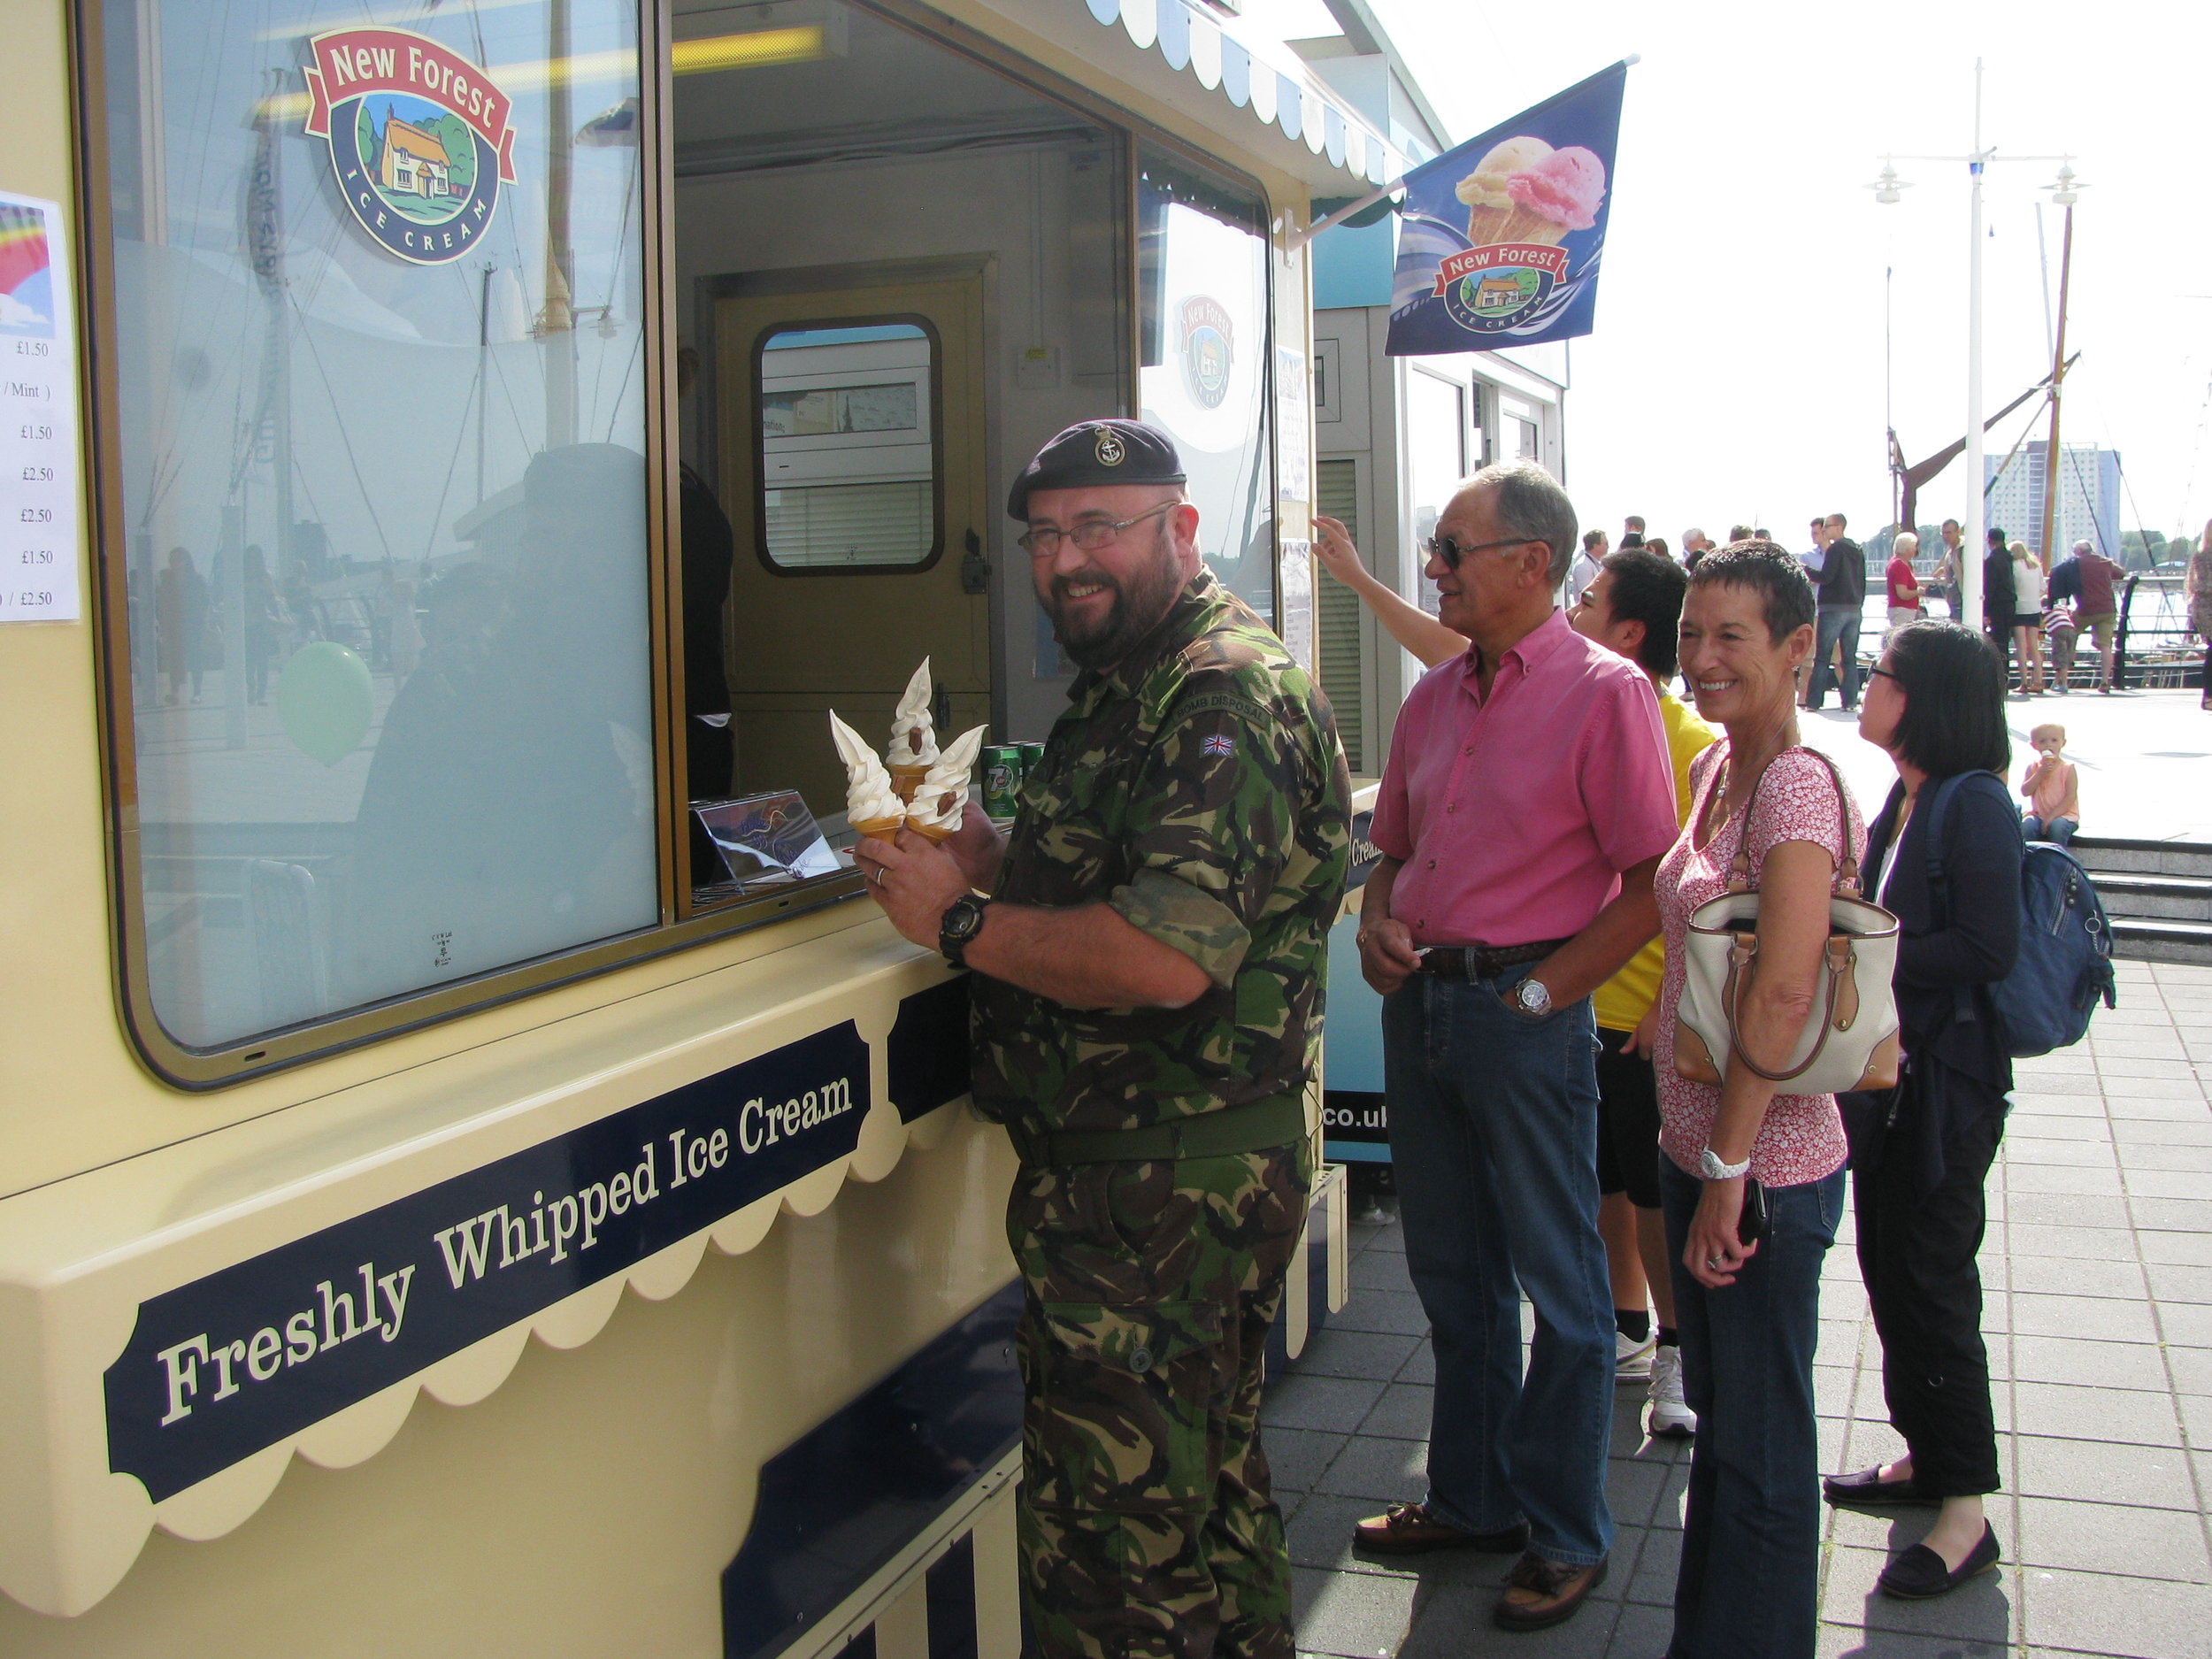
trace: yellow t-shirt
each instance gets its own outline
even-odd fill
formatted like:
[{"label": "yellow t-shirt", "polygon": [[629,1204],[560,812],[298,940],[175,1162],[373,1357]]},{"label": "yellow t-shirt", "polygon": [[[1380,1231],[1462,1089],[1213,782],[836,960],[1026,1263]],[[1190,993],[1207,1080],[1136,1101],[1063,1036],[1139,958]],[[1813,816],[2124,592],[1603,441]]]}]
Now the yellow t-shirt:
[{"label": "yellow t-shirt", "polygon": [[[1601,1028],[1632,1033],[1657,999],[1664,972],[1663,941],[1656,936],[1593,995],[1595,1022]],[[1722,735],[1669,693],[1663,691],[1658,697],[1675,780],[1678,825],[1686,823],[1692,804],[1689,775],[1693,760]]]}]

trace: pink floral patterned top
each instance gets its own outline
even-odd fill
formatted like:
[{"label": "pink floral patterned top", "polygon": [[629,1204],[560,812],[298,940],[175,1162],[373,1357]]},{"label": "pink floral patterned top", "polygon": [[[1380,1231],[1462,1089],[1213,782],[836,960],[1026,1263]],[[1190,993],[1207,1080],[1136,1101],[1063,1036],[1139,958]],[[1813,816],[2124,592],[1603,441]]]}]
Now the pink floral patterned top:
[{"label": "pink floral patterned top", "polygon": [[[1719,1087],[1682,1078],[1674,1071],[1674,1028],[1684,985],[1687,924],[1696,907],[1726,892],[1728,864],[1739,844],[1740,812],[1718,826],[1702,849],[1693,844],[1709,795],[1727,760],[1730,746],[1725,737],[1696,759],[1692,778],[1694,807],[1686,827],[1659,866],[1655,883],[1666,950],[1655,1055],[1662,1117],[1661,1147],[1679,1169],[1695,1174],[1717,1110]],[[1768,850],[1784,841],[1817,842],[1842,863],[1837,780],[1823,760],[1801,747],[1778,755],[1759,789],[1747,842],[1755,885]],[[1776,1094],[1752,1148],[1750,1174],[1763,1186],[1785,1187],[1824,1178],[1842,1164],[1847,1149],[1834,1095]],[[1843,790],[1853,858],[1863,856],[1866,830],[1856,803]]]}]

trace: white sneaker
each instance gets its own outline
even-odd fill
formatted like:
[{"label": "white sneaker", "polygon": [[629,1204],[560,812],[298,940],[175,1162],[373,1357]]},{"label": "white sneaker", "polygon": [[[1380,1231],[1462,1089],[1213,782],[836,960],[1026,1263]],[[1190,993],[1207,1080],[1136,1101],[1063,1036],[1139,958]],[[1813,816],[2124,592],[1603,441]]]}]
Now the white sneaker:
[{"label": "white sneaker", "polygon": [[1617,1357],[1616,1383],[1643,1382],[1651,1376],[1655,1338],[1648,1339],[1640,1343],[1617,1330]]},{"label": "white sneaker", "polygon": [[1650,1366],[1650,1404],[1647,1430],[1651,1437],[1689,1438],[1697,1432],[1697,1415],[1686,1406],[1683,1384],[1681,1355],[1678,1347],[1656,1347]]}]

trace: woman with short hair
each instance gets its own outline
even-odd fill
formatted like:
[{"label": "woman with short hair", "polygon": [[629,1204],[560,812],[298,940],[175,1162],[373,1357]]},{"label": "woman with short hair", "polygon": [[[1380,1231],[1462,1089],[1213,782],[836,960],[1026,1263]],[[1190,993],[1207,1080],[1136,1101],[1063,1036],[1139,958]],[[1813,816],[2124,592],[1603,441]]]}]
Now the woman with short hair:
[{"label": "woman with short hair", "polygon": [[[1890,754],[1900,778],[1869,833],[1868,892],[1899,918],[1901,938],[1893,978],[1905,1064],[1893,1091],[1847,1097],[1853,1125],[1857,1256],[1884,1351],[1884,1388],[1892,1422],[1909,1447],[1906,1457],[1824,1483],[1832,1504],[1936,1506],[1939,1514],[1929,1534],[1887,1565],[1878,1583],[1885,1594],[1915,1600],[1945,1594],[1997,1563],[2000,1549],[1982,1499],[2001,1486],[1977,1261],[1985,1224],[1985,1183],[2001,1139],[2013,1071],[1989,993],[2011,971],[2018,946],[2022,849],[2002,771],[2010,761],[2001,658],[1969,629],[1928,620],[1901,628],[1873,672],[1858,725],[1862,735]],[[1940,883],[1934,879],[1931,850],[1940,851]]]},{"label": "woman with short hair", "polygon": [[[1799,743],[1793,680],[1816,648],[1815,592],[1795,555],[1756,538],[1707,556],[1692,574],[1680,623],[1681,658],[1701,717],[1726,732],[1694,765],[1692,814],[1655,881],[1667,950],[1661,996],[1638,1041],[1655,1040],[1662,1122],[1660,1173],[1688,1403],[1699,1423],[1689,1483],[1671,1659],[1809,1659],[1815,1649],[1820,1524],[1812,1376],[1822,1263],[1840,1217],[1846,1142],[1833,1095],[1786,1094],[1752,1068],[1728,1064],[1717,1086],[1678,1072],[1676,1042],[1690,913],[1729,888],[1731,865],[1740,852],[1760,895],[1756,967],[1737,1006],[1736,1036],[1757,1068],[1783,1071],[1815,1008],[1834,882],[1855,868],[1862,834],[1858,810],[1831,762]],[[1747,1177],[1764,1198],[1764,1233],[1744,1240]]]}]

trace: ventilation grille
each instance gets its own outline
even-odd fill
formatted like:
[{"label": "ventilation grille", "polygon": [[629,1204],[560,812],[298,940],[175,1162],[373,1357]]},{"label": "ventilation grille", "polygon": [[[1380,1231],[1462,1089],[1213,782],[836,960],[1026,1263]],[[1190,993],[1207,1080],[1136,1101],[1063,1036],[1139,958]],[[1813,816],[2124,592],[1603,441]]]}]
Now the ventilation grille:
[{"label": "ventilation grille", "polygon": [[[1318,595],[1319,668],[1321,683],[1333,705],[1348,764],[1355,772],[1366,772],[1366,680],[1363,646],[1363,604],[1352,590],[1324,572],[1317,572]],[[1359,539],[1356,459],[1341,458],[1320,460],[1317,469],[1317,511],[1344,522],[1356,542]]]}]

